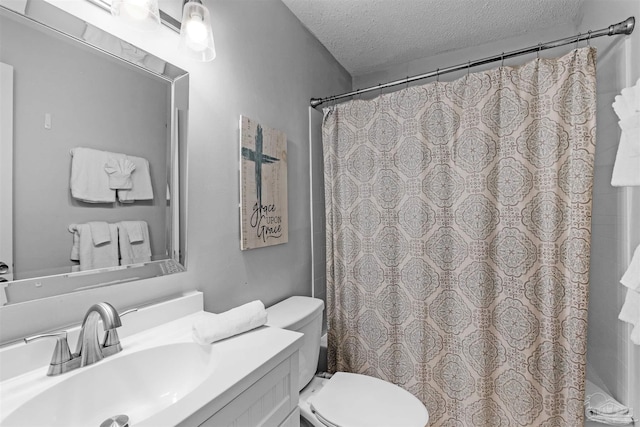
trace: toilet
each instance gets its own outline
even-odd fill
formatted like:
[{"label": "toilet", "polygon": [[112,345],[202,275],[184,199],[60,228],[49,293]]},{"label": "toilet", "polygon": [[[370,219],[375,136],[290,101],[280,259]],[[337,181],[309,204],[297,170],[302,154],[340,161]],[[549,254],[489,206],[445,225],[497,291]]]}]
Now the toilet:
[{"label": "toilet", "polygon": [[425,427],[429,418],[427,409],[417,398],[407,391],[391,383],[365,375],[339,372],[328,378],[315,375],[319,356],[324,302],[315,298],[295,296],[267,308],[269,326],[300,332],[304,334],[302,347],[299,352],[299,384],[300,396],[298,405],[301,413],[301,425],[310,425],[316,427]]}]

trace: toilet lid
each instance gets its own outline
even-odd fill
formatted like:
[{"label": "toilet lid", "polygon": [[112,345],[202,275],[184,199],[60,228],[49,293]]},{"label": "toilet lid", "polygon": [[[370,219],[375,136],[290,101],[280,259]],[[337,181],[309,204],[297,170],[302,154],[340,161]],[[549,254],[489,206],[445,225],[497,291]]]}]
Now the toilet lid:
[{"label": "toilet lid", "polygon": [[339,372],[332,377],[316,395],[309,399],[309,403],[316,416],[323,424],[332,427],[424,427],[428,421],[428,412],[424,405],[413,395],[400,387],[379,379],[363,375]]}]

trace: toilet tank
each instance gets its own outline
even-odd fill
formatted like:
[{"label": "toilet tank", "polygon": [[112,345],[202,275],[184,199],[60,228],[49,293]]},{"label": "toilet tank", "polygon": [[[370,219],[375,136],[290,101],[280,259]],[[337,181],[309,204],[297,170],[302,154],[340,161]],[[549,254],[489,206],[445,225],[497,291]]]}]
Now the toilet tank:
[{"label": "toilet tank", "polygon": [[268,317],[267,322],[268,326],[300,332],[304,334],[302,347],[299,352],[299,390],[303,389],[311,380],[316,372],[319,355],[322,324],[322,316],[324,305],[322,300],[310,297],[294,296],[267,308]]}]

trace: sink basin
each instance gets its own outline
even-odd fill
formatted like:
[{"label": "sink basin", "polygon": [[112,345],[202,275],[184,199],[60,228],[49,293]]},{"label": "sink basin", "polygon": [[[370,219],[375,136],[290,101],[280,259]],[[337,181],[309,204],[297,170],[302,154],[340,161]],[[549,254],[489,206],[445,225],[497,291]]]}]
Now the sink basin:
[{"label": "sink basin", "polygon": [[79,369],[69,374],[62,374],[70,376],[35,396],[19,407],[1,422],[3,426],[66,426],[97,427],[110,417],[122,414],[127,415],[132,426],[177,402],[196,388],[212,374],[217,364],[216,352],[209,346],[201,346],[195,343],[185,342],[154,347],[130,353],[113,356],[91,366]]}]

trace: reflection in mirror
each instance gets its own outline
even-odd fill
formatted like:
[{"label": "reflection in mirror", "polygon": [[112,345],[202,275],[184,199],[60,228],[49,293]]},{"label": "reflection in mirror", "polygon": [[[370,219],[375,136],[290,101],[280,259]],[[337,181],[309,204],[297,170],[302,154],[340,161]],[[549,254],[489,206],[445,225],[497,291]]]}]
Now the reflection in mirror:
[{"label": "reflection in mirror", "polygon": [[13,202],[13,215],[0,213],[0,260],[9,267],[0,276],[0,305],[15,303],[96,287],[184,271],[185,260],[186,128],[188,97],[188,76],[186,72],[58,9],[42,0],[27,0],[22,10],[16,11],[0,5],[0,62],[2,66],[2,100],[12,99],[12,108],[3,106],[2,119],[0,196]]}]

